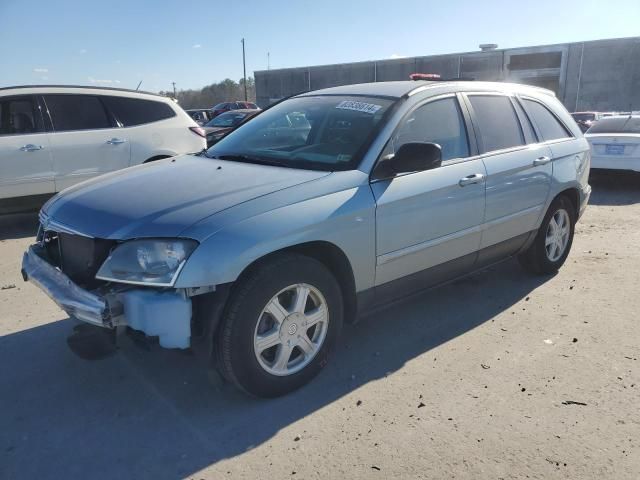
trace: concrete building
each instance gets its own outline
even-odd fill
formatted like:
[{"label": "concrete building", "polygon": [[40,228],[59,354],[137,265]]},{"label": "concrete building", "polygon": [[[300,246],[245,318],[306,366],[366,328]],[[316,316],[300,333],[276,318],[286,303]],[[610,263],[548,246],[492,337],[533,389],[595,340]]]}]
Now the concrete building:
[{"label": "concrete building", "polygon": [[283,97],[305,91],[347,84],[408,79],[409,75],[414,72],[439,74],[443,77],[463,77],[478,80],[515,82],[539,86],[553,90],[569,111],[595,110],[600,111],[617,111],[640,110],[640,37],[634,37],[497,50],[496,45],[482,45],[482,51],[473,52],[317,66],[254,71],[256,87],[257,103],[263,107]]}]

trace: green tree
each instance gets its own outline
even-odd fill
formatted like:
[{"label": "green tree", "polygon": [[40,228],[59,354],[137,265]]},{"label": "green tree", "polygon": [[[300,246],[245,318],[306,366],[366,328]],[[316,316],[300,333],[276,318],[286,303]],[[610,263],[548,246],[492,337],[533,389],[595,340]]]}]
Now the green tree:
[{"label": "green tree", "polygon": [[[190,89],[178,91],[176,96],[179,103],[184,109],[195,108],[210,108],[219,103],[229,101],[244,100],[244,78],[237,82],[228,78],[223,81],[206,86],[199,90]],[[247,95],[248,101],[255,102],[255,83],[253,78],[249,77],[247,80]],[[160,94],[166,96],[173,97],[173,92],[169,91],[161,91]]]}]

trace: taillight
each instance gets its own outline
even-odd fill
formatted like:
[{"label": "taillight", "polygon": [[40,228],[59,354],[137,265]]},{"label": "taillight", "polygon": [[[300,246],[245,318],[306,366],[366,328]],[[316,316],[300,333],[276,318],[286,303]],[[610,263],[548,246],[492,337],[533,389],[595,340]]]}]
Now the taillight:
[{"label": "taillight", "polygon": [[189,127],[189,130],[201,137],[206,138],[206,134],[205,130],[201,127]]}]

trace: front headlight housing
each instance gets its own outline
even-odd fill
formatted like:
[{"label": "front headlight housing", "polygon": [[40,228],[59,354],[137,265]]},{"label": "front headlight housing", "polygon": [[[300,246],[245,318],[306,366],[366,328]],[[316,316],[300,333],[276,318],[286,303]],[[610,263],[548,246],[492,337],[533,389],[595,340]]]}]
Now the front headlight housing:
[{"label": "front headlight housing", "polygon": [[197,241],[185,239],[145,239],[127,241],[116,247],[102,265],[96,275],[96,279],[117,282],[153,286],[173,286],[177,277],[189,256],[198,245]]}]

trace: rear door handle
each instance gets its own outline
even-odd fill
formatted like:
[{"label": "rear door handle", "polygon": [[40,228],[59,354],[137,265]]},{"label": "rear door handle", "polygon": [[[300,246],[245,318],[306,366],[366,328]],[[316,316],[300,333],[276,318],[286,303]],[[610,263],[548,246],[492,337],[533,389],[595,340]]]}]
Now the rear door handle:
[{"label": "rear door handle", "polygon": [[463,178],[459,180],[458,184],[462,187],[473,184],[477,184],[482,182],[484,181],[485,175],[478,173],[464,177]]},{"label": "rear door handle", "polygon": [[548,164],[552,160],[550,157],[546,156],[541,156],[533,161],[533,165],[535,166],[539,166]]},{"label": "rear door handle", "polygon": [[107,144],[116,145],[121,144],[126,142],[126,140],[117,138],[111,138],[111,139],[106,141]]},{"label": "rear door handle", "polygon": [[28,144],[21,147],[20,148],[21,151],[25,152],[29,152],[41,150],[43,149],[43,146],[40,145]]}]

